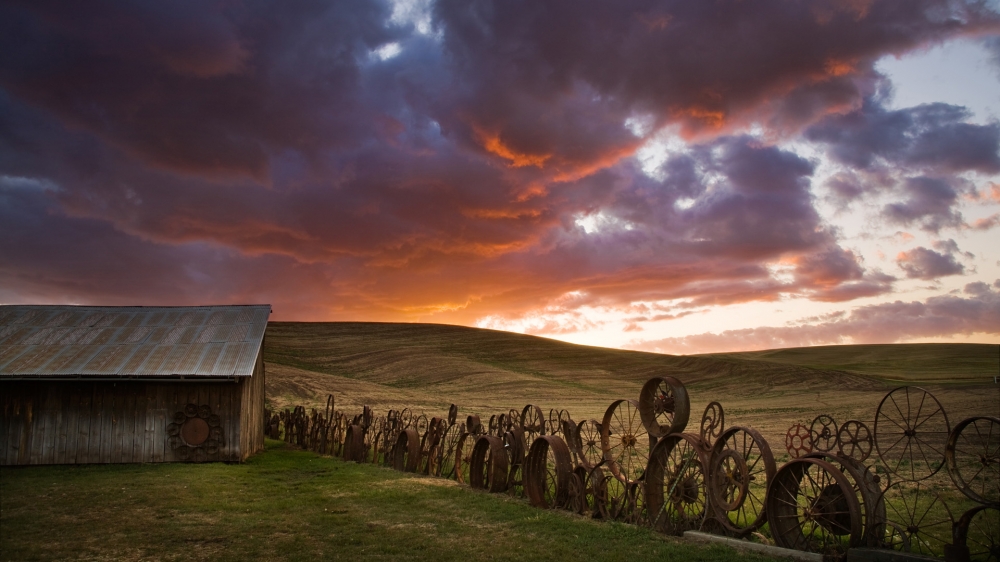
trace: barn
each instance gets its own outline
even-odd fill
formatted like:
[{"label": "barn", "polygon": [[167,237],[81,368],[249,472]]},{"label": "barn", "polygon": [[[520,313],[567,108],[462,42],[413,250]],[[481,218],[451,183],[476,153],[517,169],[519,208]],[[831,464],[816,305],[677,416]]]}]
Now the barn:
[{"label": "barn", "polygon": [[13,465],[160,462],[241,461],[263,448],[265,372],[262,357],[263,340],[270,311],[270,305],[157,307],[29,306],[0,306],[0,464]]}]

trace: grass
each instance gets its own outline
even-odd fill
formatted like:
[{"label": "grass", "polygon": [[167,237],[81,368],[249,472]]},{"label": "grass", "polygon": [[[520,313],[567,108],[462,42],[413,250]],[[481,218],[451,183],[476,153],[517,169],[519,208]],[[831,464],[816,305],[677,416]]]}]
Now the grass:
[{"label": "grass", "polygon": [[534,509],[523,500],[478,492],[443,479],[404,474],[376,466],[348,463],[285,446],[283,442],[268,441],[266,450],[243,464],[104,465],[9,468],[0,469],[0,560],[314,560],[318,559],[397,560],[562,560],[580,558],[591,560],[770,560],[755,554],[742,554],[727,547],[694,545],[630,525],[598,522],[563,512]]}]

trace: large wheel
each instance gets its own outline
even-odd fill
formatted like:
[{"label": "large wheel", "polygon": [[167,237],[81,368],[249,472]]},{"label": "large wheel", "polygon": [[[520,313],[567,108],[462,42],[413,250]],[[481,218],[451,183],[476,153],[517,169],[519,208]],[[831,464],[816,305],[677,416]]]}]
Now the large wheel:
[{"label": "large wheel", "polygon": [[502,439],[498,437],[489,435],[482,435],[476,442],[470,462],[470,483],[473,488],[483,489],[493,493],[503,492],[506,488],[508,472],[507,457]]},{"label": "large wheel", "polygon": [[848,548],[860,546],[862,539],[861,508],[849,481],[845,475],[833,465],[823,460],[814,458],[800,458],[788,462],[777,471],[769,487],[765,504],[770,530],[777,546],[812,552],[839,558],[844,556]]},{"label": "large wheel", "polygon": [[412,428],[408,428],[400,433],[393,451],[393,466],[397,471],[416,472],[419,465],[421,456],[420,451],[420,438],[416,430]]},{"label": "large wheel", "polygon": [[989,416],[979,416],[966,419],[957,424],[950,434],[946,450],[948,472],[956,486],[969,498],[980,503],[1000,508],[1000,418]]},{"label": "large wheel", "polygon": [[504,434],[503,441],[508,460],[508,479],[506,489],[511,496],[518,497],[523,497],[524,493],[523,476],[524,462],[528,448],[526,442],[526,434],[528,433],[518,426],[514,426]]},{"label": "large wheel", "polygon": [[582,422],[577,425],[571,442],[575,448],[581,464],[589,470],[601,462],[604,458],[601,440],[601,423],[595,420],[591,419]]},{"label": "large wheel", "polygon": [[648,521],[655,530],[672,535],[681,535],[684,531],[698,529],[708,513],[707,482],[707,469],[709,460],[704,443],[698,436],[687,434],[671,434],[661,439],[652,450],[645,473],[645,505]]},{"label": "large wheel", "polygon": [[882,495],[882,502],[885,506],[887,520],[903,532],[904,539],[897,544],[902,547],[908,548],[908,552],[934,556],[942,556],[946,545],[952,543],[954,522],[948,506],[933,489],[931,485],[922,482],[900,481],[889,486]]},{"label": "large wheel", "polygon": [[655,377],[648,380],[641,389],[638,404],[642,421],[648,433],[655,438],[660,438],[668,434],[683,432],[687,425],[690,412],[690,405],[688,395],[684,386],[677,378],[668,377]]},{"label": "large wheel", "polygon": [[625,483],[636,481],[641,477],[649,460],[650,439],[646,429],[640,418],[638,404],[636,400],[618,400],[609,405],[601,425],[601,439],[602,449],[608,468],[615,478]]},{"label": "large wheel", "polygon": [[715,442],[711,454],[709,468],[710,480],[708,493],[720,524],[729,532],[739,536],[745,536],[759,528],[766,519],[764,507],[768,485],[777,470],[773,455],[767,442],[760,433],[751,428],[735,426],[722,433]]},{"label": "large wheel", "polygon": [[900,387],[887,394],[878,407],[873,431],[876,449],[883,464],[900,479],[915,481],[928,478],[936,473],[945,463],[945,450],[950,432],[950,427],[947,416],[942,406],[932,394],[918,387]]},{"label": "large wheel", "polygon": [[479,436],[467,432],[463,432],[458,440],[454,457],[455,463],[453,474],[456,481],[463,484],[470,484],[470,475],[471,460],[475,443]]},{"label": "large wheel", "polygon": [[829,462],[841,471],[849,481],[861,508],[862,544],[867,547],[878,547],[887,533],[886,522],[887,518],[880,483],[880,478],[860,462],[849,457],[824,453],[812,453],[807,457],[814,458],[819,458]]},{"label": "large wheel", "polygon": [[538,437],[533,443],[525,461],[523,471],[524,489],[532,506],[546,509],[567,506],[572,466],[569,448],[560,437],[552,435]]}]

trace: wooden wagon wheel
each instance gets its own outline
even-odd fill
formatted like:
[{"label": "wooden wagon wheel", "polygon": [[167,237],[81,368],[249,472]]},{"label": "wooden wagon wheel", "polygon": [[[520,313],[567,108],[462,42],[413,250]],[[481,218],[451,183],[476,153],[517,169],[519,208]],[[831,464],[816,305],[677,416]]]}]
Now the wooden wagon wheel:
[{"label": "wooden wagon wheel", "polygon": [[625,483],[638,480],[644,471],[649,458],[650,439],[646,429],[640,418],[638,403],[634,400],[617,400],[611,404],[605,413],[601,426],[601,445],[604,458],[607,462],[607,467],[616,478]]},{"label": "wooden wagon wheel", "polygon": [[950,425],[944,409],[934,396],[920,387],[900,387],[888,393],[878,407],[873,431],[876,449],[883,464],[897,477],[912,481],[928,478],[937,472],[945,463],[945,450],[950,432]]},{"label": "wooden wagon wheel", "polygon": [[569,448],[559,436],[545,435],[537,438],[532,445],[525,460],[523,471],[524,489],[531,505],[543,509],[563,507],[567,504],[569,496],[570,477],[573,473]]},{"label": "wooden wagon wheel", "polygon": [[1000,509],[994,506],[980,505],[965,512],[955,525],[953,545],[964,550],[968,560],[996,562],[1000,559]]},{"label": "wooden wagon wheel", "polygon": [[866,424],[857,420],[848,420],[839,429],[837,438],[839,454],[861,462],[865,461],[871,454],[873,444],[871,432]]},{"label": "wooden wagon wheel", "polygon": [[949,508],[939,495],[933,491],[932,486],[919,481],[900,480],[887,487],[880,498],[885,507],[887,520],[901,529],[906,541],[900,541],[899,546],[905,545],[909,552],[937,556],[942,554],[946,545],[952,543],[954,522]]},{"label": "wooden wagon wheel", "polygon": [[577,454],[580,460],[580,464],[589,469],[594,467],[604,459],[604,455],[601,443],[601,423],[595,420],[591,419],[582,422],[577,425],[574,438],[571,442],[577,449]]},{"label": "wooden wagon wheel", "polygon": [[835,420],[831,416],[824,414],[816,416],[810,425],[810,433],[812,450],[819,452],[827,452],[832,451],[836,448],[839,428]]},{"label": "wooden wagon wheel", "polygon": [[707,494],[707,469],[709,460],[703,442],[698,436],[687,434],[671,434],[659,440],[651,452],[645,474],[645,496],[648,519],[655,530],[668,534],[679,535],[684,531],[698,529],[709,510]]},{"label": "wooden wagon wheel", "polygon": [[769,487],[765,504],[771,533],[778,546],[822,554],[826,556],[843,558],[849,548],[860,546],[862,540],[861,509],[856,496],[846,476],[832,464],[818,458],[800,458],[789,461],[777,471]]},{"label": "wooden wagon wheel", "polygon": [[722,405],[718,402],[713,401],[708,404],[701,419],[700,430],[700,435],[703,440],[710,444],[720,437],[724,430],[724,411]]},{"label": "wooden wagon wheel", "polygon": [[393,466],[397,471],[416,472],[420,462],[420,438],[415,428],[409,428],[404,430],[400,433],[393,451]]},{"label": "wooden wagon wheel", "polygon": [[949,475],[957,487],[969,498],[980,503],[1000,508],[1000,418],[989,416],[978,416],[965,419],[957,424],[950,434],[945,453]]},{"label": "wooden wagon wheel", "polygon": [[477,438],[470,461],[470,485],[474,488],[487,490],[492,493],[502,492],[506,489],[508,472],[507,457],[502,438],[490,435],[484,435]]},{"label": "wooden wagon wheel", "polygon": [[709,496],[720,523],[727,531],[739,536],[747,536],[761,526],[766,520],[764,507],[768,485],[777,470],[773,455],[767,442],[760,433],[750,427],[734,426],[724,432],[714,443],[709,464]]},{"label": "wooden wagon wheel", "polygon": [[684,386],[677,378],[669,377],[652,377],[642,387],[637,405],[644,425],[649,435],[655,438],[659,438],[669,434],[683,432],[688,422],[690,411],[690,407],[688,395]]},{"label": "wooden wagon wheel", "polygon": [[785,441],[786,450],[791,458],[798,458],[803,456],[812,452],[812,437],[808,429],[801,424],[796,423],[786,432]]}]

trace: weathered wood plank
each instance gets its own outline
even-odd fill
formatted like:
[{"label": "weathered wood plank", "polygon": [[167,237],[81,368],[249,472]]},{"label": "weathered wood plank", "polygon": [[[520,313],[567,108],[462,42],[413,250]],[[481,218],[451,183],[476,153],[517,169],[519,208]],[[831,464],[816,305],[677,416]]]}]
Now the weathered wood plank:
[{"label": "weathered wood plank", "polygon": [[80,402],[80,418],[78,424],[78,436],[76,462],[80,464],[85,464],[89,462],[90,431],[92,420],[94,416],[93,406],[94,398],[94,391],[92,383],[81,385]]},{"label": "weathered wood plank", "polygon": [[102,418],[101,441],[99,451],[99,463],[111,463],[111,458],[112,444],[115,421],[114,413],[116,398],[114,390],[110,385],[103,385],[104,399],[104,415]]},{"label": "weathered wood plank", "polygon": [[28,431],[28,464],[40,464],[40,459],[42,450],[45,431],[43,409],[43,398],[40,386],[33,386],[30,393],[32,396],[31,408],[29,409],[30,421],[26,418],[26,428]]}]

